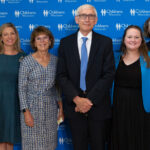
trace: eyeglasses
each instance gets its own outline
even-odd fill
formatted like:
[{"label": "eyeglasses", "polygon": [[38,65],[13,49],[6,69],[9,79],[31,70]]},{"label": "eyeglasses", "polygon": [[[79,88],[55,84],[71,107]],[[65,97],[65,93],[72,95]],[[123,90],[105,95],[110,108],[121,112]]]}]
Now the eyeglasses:
[{"label": "eyeglasses", "polygon": [[48,36],[45,36],[41,37],[36,37],[35,40],[38,41],[48,41],[49,39],[49,37]]},{"label": "eyeglasses", "polygon": [[86,15],[88,14],[79,14],[81,15],[77,15],[81,18],[80,19],[84,20],[88,17],[89,20],[95,20],[96,16],[97,15],[91,14]]}]

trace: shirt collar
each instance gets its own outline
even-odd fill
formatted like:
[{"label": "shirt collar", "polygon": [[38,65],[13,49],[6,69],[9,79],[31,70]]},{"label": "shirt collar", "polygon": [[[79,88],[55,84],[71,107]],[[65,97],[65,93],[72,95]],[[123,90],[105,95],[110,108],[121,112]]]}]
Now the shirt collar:
[{"label": "shirt collar", "polygon": [[90,40],[92,39],[92,31],[87,34],[89,35],[85,36],[79,31],[78,34],[78,39],[81,39],[83,37],[87,37],[89,41]]}]

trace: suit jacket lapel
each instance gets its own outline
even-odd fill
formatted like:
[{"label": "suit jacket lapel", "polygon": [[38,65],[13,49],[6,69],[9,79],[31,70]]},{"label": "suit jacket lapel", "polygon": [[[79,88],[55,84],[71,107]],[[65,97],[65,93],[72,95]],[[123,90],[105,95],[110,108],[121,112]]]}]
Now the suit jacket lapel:
[{"label": "suit jacket lapel", "polygon": [[92,64],[92,63],[94,59],[94,57],[96,53],[97,49],[97,44],[98,46],[96,38],[94,31],[92,34],[92,36],[91,47],[89,57],[87,70],[87,73],[89,69]]},{"label": "suit jacket lapel", "polygon": [[[91,47],[89,57],[87,69],[87,73],[90,67],[93,63],[94,57],[96,53],[97,49],[97,45],[98,45],[96,38],[96,36],[94,32],[93,30],[92,36]],[[77,34],[76,32],[73,38],[72,44],[73,46],[73,50],[72,54],[74,54],[71,56],[75,57],[76,65],[77,63],[77,68],[81,69],[80,68],[80,61],[81,63],[79,53],[78,47],[77,36],[78,31]]]},{"label": "suit jacket lapel", "polygon": [[80,69],[80,59],[78,47],[77,36],[77,32],[74,37],[72,42],[73,48],[73,57],[75,57],[76,62]]}]

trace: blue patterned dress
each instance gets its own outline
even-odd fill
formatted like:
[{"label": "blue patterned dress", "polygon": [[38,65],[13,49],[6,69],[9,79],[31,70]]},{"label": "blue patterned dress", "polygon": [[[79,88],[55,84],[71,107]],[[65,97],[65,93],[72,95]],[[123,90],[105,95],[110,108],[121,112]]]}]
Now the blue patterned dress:
[{"label": "blue patterned dress", "polygon": [[34,126],[33,128],[26,126],[25,122],[24,121],[24,116],[22,111],[21,116],[21,123],[22,145],[22,150],[53,150],[56,148],[57,144],[57,111],[58,109],[57,102],[60,98],[56,89],[55,84],[56,67],[57,63],[57,57],[52,55],[51,55],[49,64],[48,64],[46,68],[41,65],[34,59],[32,55],[30,55],[25,57],[20,66],[19,75],[19,90],[20,104],[21,110],[25,108],[29,109],[34,119]]}]

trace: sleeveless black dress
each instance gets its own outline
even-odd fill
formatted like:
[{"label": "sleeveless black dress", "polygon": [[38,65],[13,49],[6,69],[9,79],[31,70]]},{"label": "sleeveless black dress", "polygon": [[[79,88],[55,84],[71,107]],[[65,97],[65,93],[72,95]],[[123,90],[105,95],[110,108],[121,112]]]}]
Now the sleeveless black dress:
[{"label": "sleeveless black dress", "polygon": [[138,59],[137,61],[129,65],[126,65],[123,60],[120,60],[120,62],[117,69],[115,77],[115,81],[113,107],[113,118],[112,139],[112,150],[143,150],[144,128],[144,111],[142,99],[141,84],[141,77],[140,60]]}]

